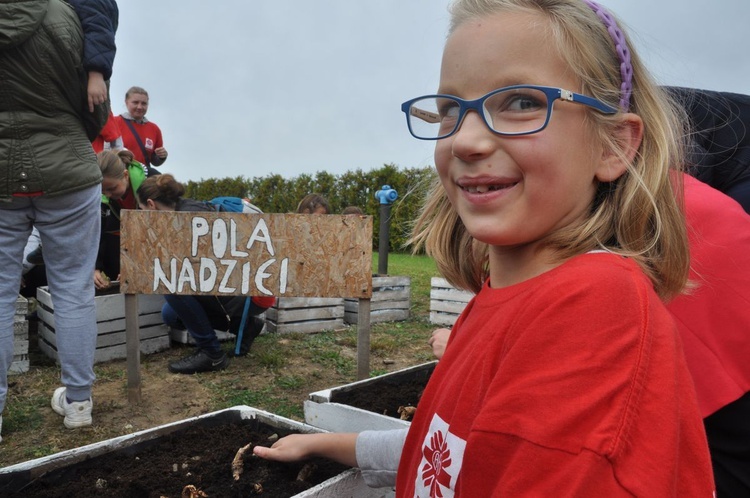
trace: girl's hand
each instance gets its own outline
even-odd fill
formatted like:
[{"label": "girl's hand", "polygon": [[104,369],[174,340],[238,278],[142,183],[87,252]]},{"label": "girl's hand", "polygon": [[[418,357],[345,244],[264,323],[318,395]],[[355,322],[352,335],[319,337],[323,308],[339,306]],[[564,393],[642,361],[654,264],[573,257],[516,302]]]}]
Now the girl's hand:
[{"label": "girl's hand", "polygon": [[166,159],[168,155],[168,154],[167,150],[163,147],[159,147],[159,148],[154,149],[154,153],[161,159]]},{"label": "girl's hand", "polygon": [[288,462],[303,460],[311,457],[314,453],[316,434],[293,434],[277,440],[270,448],[256,445],[253,449],[253,454],[262,458],[275,461]]},{"label": "girl's hand", "polygon": [[280,439],[270,447],[255,446],[252,454],[265,459],[283,462],[290,462],[302,460],[313,457],[324,457],[352,467],[357,467],[356,456],[356,433],[320,433],[316,434],[293,434]]}]

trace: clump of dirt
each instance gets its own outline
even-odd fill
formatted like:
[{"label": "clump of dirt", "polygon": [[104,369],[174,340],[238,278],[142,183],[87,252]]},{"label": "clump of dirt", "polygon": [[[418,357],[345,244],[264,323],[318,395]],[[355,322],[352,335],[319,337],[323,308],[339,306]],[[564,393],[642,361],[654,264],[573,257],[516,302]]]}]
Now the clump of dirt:
[{"label": "clump of dirt", "polygon": [[[138,445],[102,455],[65,468],[58,469],[19,489],[3,492],[2,496],[17,497],[59,497],[178,498],[182,496],[240,497],[261,495],[265,498],[293,496],[345,471],[348,467],[323,459],[312,459],[306,462],[290,463],[269,462],[246,453],[242,472],[236,481],[233,476],[232,463],[238,450],[247,443],[269,445],[277,438],[291,433],[256,420],[245,420],[216,425],[195,425]],[[183,494],[187,487],[192,487],[194,494]]]}]

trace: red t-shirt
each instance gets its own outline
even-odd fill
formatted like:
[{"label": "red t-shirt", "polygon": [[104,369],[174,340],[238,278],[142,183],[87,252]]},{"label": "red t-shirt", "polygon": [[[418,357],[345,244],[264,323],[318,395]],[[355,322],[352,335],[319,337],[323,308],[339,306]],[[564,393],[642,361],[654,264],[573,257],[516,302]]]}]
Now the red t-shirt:
[{"label": "red t-shirt", "polygon": [[674,323],[646,277],[634,262],[609,253],[581,255],[535,278],[507,288],[493,289],[486,284],[455,323],[447,349],[426,387],[404,445],[397,476],[397,497],[459,496],[469,498],[501,496],[608,497],[624,496],[685,497],[711,497],[714,489],[710,459],[694,389]]},{"label": "red t-shirt", "polygon": [[123,146],[134,154],[135,160],[143,164],[150,164],[150,157],[156,148],[163,147],[162,133],[157,125],[149,121],[144,123],[139,123],[132,120],[129,121],[139,135],[144,146],[149,155],[149,161],[147,161],[138,142],[122,116],[118,115],[115,119],[117,122],[123,141]]},{"label": "red t-shirt", "polygon": [[705,417],[750,391],[750,217],[735,200],[685,174],[685,206],[691,255],[690,279],[696,286],[688,294],[679,296],[666,305],[674,317],[681,334],[689,367],[695,381],[701,413]]}]

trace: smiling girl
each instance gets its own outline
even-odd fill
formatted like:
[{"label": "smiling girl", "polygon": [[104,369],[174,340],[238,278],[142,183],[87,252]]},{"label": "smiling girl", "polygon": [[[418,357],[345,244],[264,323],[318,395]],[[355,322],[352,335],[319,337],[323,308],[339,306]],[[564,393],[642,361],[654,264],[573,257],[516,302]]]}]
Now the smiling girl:
[{"label": "smiling girl", "polygon": [[452,5],[452,24],[444,51],[438,92],[403,103],[410,131],[418,139],[436,140],[435,159],[438,179],[415,226],[413,241],[435,259],[441,273],[455,286],[478,292],[454,325],[448,349],[429,380],[409,431],[350,435],[291,436],[255,454],[281,460],[322,454],[361,467],[370,485],[390,484],[396,470],[396,496],[708,496],[714,491],[707,446],[694,391],[676,328],[662,301],[681,292],[687,280],[689,255],[675,172],[682,161],[680,121],[664,93],[654,85],[611,14],[588,0],[459,0]]}]

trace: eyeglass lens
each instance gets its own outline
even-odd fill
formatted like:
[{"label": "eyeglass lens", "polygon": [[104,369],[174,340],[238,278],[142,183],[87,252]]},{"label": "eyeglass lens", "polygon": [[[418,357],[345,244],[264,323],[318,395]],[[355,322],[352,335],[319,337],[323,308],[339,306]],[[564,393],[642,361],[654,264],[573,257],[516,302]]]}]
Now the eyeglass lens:
[{"label": "eyeglass lens", "polygon": [[[504,134],[523,134],[537,131],[544,127],[548,112],[548,97],[542,90],[531,88],[517,88],[505,90],[492,94],[484,100],[482,107],[483,117],[489,127],[496,132]],[[408,115],[410,129],[416,137],[432,139],[444,137],[452,134],[459,124],[461,103],[456,99],[445,97],[426,97],[411,104]]]}]

